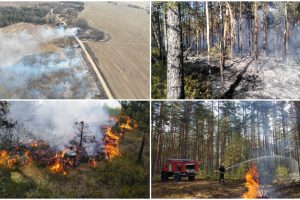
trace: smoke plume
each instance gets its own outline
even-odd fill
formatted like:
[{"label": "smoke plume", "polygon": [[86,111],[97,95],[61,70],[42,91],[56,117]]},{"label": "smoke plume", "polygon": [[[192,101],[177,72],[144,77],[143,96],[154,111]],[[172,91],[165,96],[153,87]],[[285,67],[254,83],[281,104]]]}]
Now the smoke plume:
[{"label": "smoke plume", "polygon": [[108,123],[109,116],[103,105],[106,104],[111,107],[118,107],[119,103],[116,101],[71,101],[46,101],[40,102],[34,101],[36,102],[10,102],[10,110],[8,114],[8,118],[18,122],[19,126],[23,128],[14,129],[14,135],[20,139],[20,140],[25,142],[31,139],[36,140],[40,139],[49,142],[50,145],[58,150],[62,150],[67,146],[69,146],[71,141],[78,136],[78,131],[74,126],[75,122],[79,122],[83,121],[89,125],[89,131],[87,135],[94,136],[97,142],[93,145],[91,145],[86,149],[90,155],[99,149],[94,149],[102,145],[103,133],[101,129],[103,125]]},{"label": "smoke plume", "polygon": [[[81,55],[81,50],[72,45],[73,41],[66,39],[70,36],[76,35],[78,28],[66,28],[59,26],[54,28],[47,26],[40,26],[28,24],[18,24],[5,28],[0,34],[0,56],[3,58],[0,62],[0,97],[5,98],[90,98],[102,94],[87,68],[89,68]],[[21,31],[14,31],[10,32],[16,25],[15,30],[19,27]]]}]

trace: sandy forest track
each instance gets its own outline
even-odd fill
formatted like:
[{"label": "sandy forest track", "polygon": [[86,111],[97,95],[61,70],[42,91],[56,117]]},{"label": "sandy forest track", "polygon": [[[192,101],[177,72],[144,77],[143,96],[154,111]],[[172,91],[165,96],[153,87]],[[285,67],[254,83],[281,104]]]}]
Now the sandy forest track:
[{"label": "sandy forest track", "polygon": [[85,9],[79,14],[88,21],[90,25],[98,29],[102,30],[110,35],[112,39],[108,42],[99,42],[85,41],[84,43],[88,45],[97,57],[100,70],[113,93],[115,98],[128,99],[138,99],[136,98],[144,99],[149,98],[149,81],[150,72],[149,67],[150,60],[149,56],[150,52],[149,17],[146,10],[128,7],[127,3],[119,2],[115,5],[105,2],[85,2]]},{"label": "sandy forest track", "polygon": [[[202,179],[198,179],[194,181],[190,181],[184,180],[180,182],[175,182],[171,180],[167,182],[157,181],[152,181],[152,198],[214,198],[241,198],[242,194],[247,191],[243,181],[232,181],[226,180],[225,183],[221,184],[216,180]],[[286,184],[275,183],[271,186],[272,188],[268,191],[268,195],[272,198],[299,198],[299,187],[300,183],[296,182],[284,183]]]}]

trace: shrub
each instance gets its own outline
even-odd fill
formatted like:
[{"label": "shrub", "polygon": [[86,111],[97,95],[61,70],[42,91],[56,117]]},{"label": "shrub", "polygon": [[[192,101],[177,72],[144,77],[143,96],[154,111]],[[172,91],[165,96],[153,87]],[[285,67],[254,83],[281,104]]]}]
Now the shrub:
[{"label": "shrub", "polygon": [[152,65],[152,98],[157,99],[164,99],[166,98],[167,80],[167,66],[161,61],[157,61],[156,63]]},{"label": "shrub", "polygon": [[278,166],[276,170],[276,178],[279,180],[283,180],[288,178],[288,169],[284,166]]}]

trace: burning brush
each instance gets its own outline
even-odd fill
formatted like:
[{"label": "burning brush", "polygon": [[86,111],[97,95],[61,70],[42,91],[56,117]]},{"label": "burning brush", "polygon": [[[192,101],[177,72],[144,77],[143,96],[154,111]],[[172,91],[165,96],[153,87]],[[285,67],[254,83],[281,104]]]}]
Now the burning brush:
[{"label": "burning brush", "polygon": [[75,143],[71,145],[66,147],[63,151],[55,152],[48,142],[41,140],[29,140],[26,142],[20,142],[14,146],[16,147],[10,151],[4,150],[0,150],[0,166],[11,168],[15,166],[27,165],[29,164],[36,163],[41,166],[47,167],[52,173],[57,174],[68,175],[73,169],[77,169],[89,167],[94,167],[102,160],[106,159],[110,161],[114,158],[120,156],[121,154],[119,147],[119,143],[123,132],[130,131],[136,127],[137,127],[137,124],[133,122],[127,116],[125,123],[119,124],[119,128],[120,132],[115,131],[112,127],[113,123],[107,125],[103,125],[102,129],[104,133],[102,150],[90,156],[87,152],[84,145],[80,143]]},{"label": "burning brush", "polygon": [[109,160],[112,160],[113,158],[121,155],[119,148],[119,142],[120,138],[116,133],[115,134],[111,128],[107,128],[105,131],[105,140],[104,138],[105,145],[104,149],[105,149],[106,158]]},{"label": "burning brush", "polygon": [[122,130],[126,130],[128,131],[133,130],[133,129],[138,127],[138,125],[135,121],[130,119],[130,117],[126,116],[125,119],[125,123],[120,124],[119,126],[121,129]]},{"label": "burning brush", "polygon": [[0,166],[4,166],[10,168],[12,168],[17,165],[31,164],[33,161],[31,157],[30,152],[27,150],[21,153],[22,152],[17,152],[16,154],[12,154],[16,152],[9,152],[6,150],[0,150]]},{"label": "burning brush", "polygon": [[259,182],[259,179],[257,169],[255,165],[252,165],[246,174],[245,178],[246,180],[245,187],[246,185],[247,190],[248,191],[244,193],[242,197],[245,198],[249,199],[258,198],[268,198]]}]

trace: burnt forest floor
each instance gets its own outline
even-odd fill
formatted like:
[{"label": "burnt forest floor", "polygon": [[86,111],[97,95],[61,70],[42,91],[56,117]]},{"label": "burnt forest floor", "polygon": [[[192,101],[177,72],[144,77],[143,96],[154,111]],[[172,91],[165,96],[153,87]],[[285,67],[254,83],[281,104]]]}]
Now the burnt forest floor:
[{"label": "burnt forest floor", "polygon": [[204,98],[219,99],[243,99],[247,98],[262,99],[266,98],[271,99],[283,98],[296,99],[300,97],[300,84],[299,80],[300,74],[300,64],[295,61],[292,57],[287,59],[285,64],[279,59],[275,57],[259,57],[258,61],[253,60],[251,56],[235,57],[231,60],[226,60],[224,70],[224,79],[221,83],[220,69],[218,60],[213,59],[208,67],[206,56],[202,55],[197,56],[190,56],[184,63],[185,88],[186,98],[191,98],[200,99]]},{"label": "burnt forest floor", "polygon": [[[180,182],[176,182],[172,180],[166,182],[158,181],[152,181],[152,198],[214,198],[241,198],[242,194],[247,191],[244,185],[244,182],[240,180],[234,181],[231,180],[224,183],[219,183],[218,180],[198,179],[194,181],[190,181],[184,180]],[[279,184],[274,184],[268,187],[268,192],[269,198],[300,198],[300,182],[289,182],[291,183]]]}]

